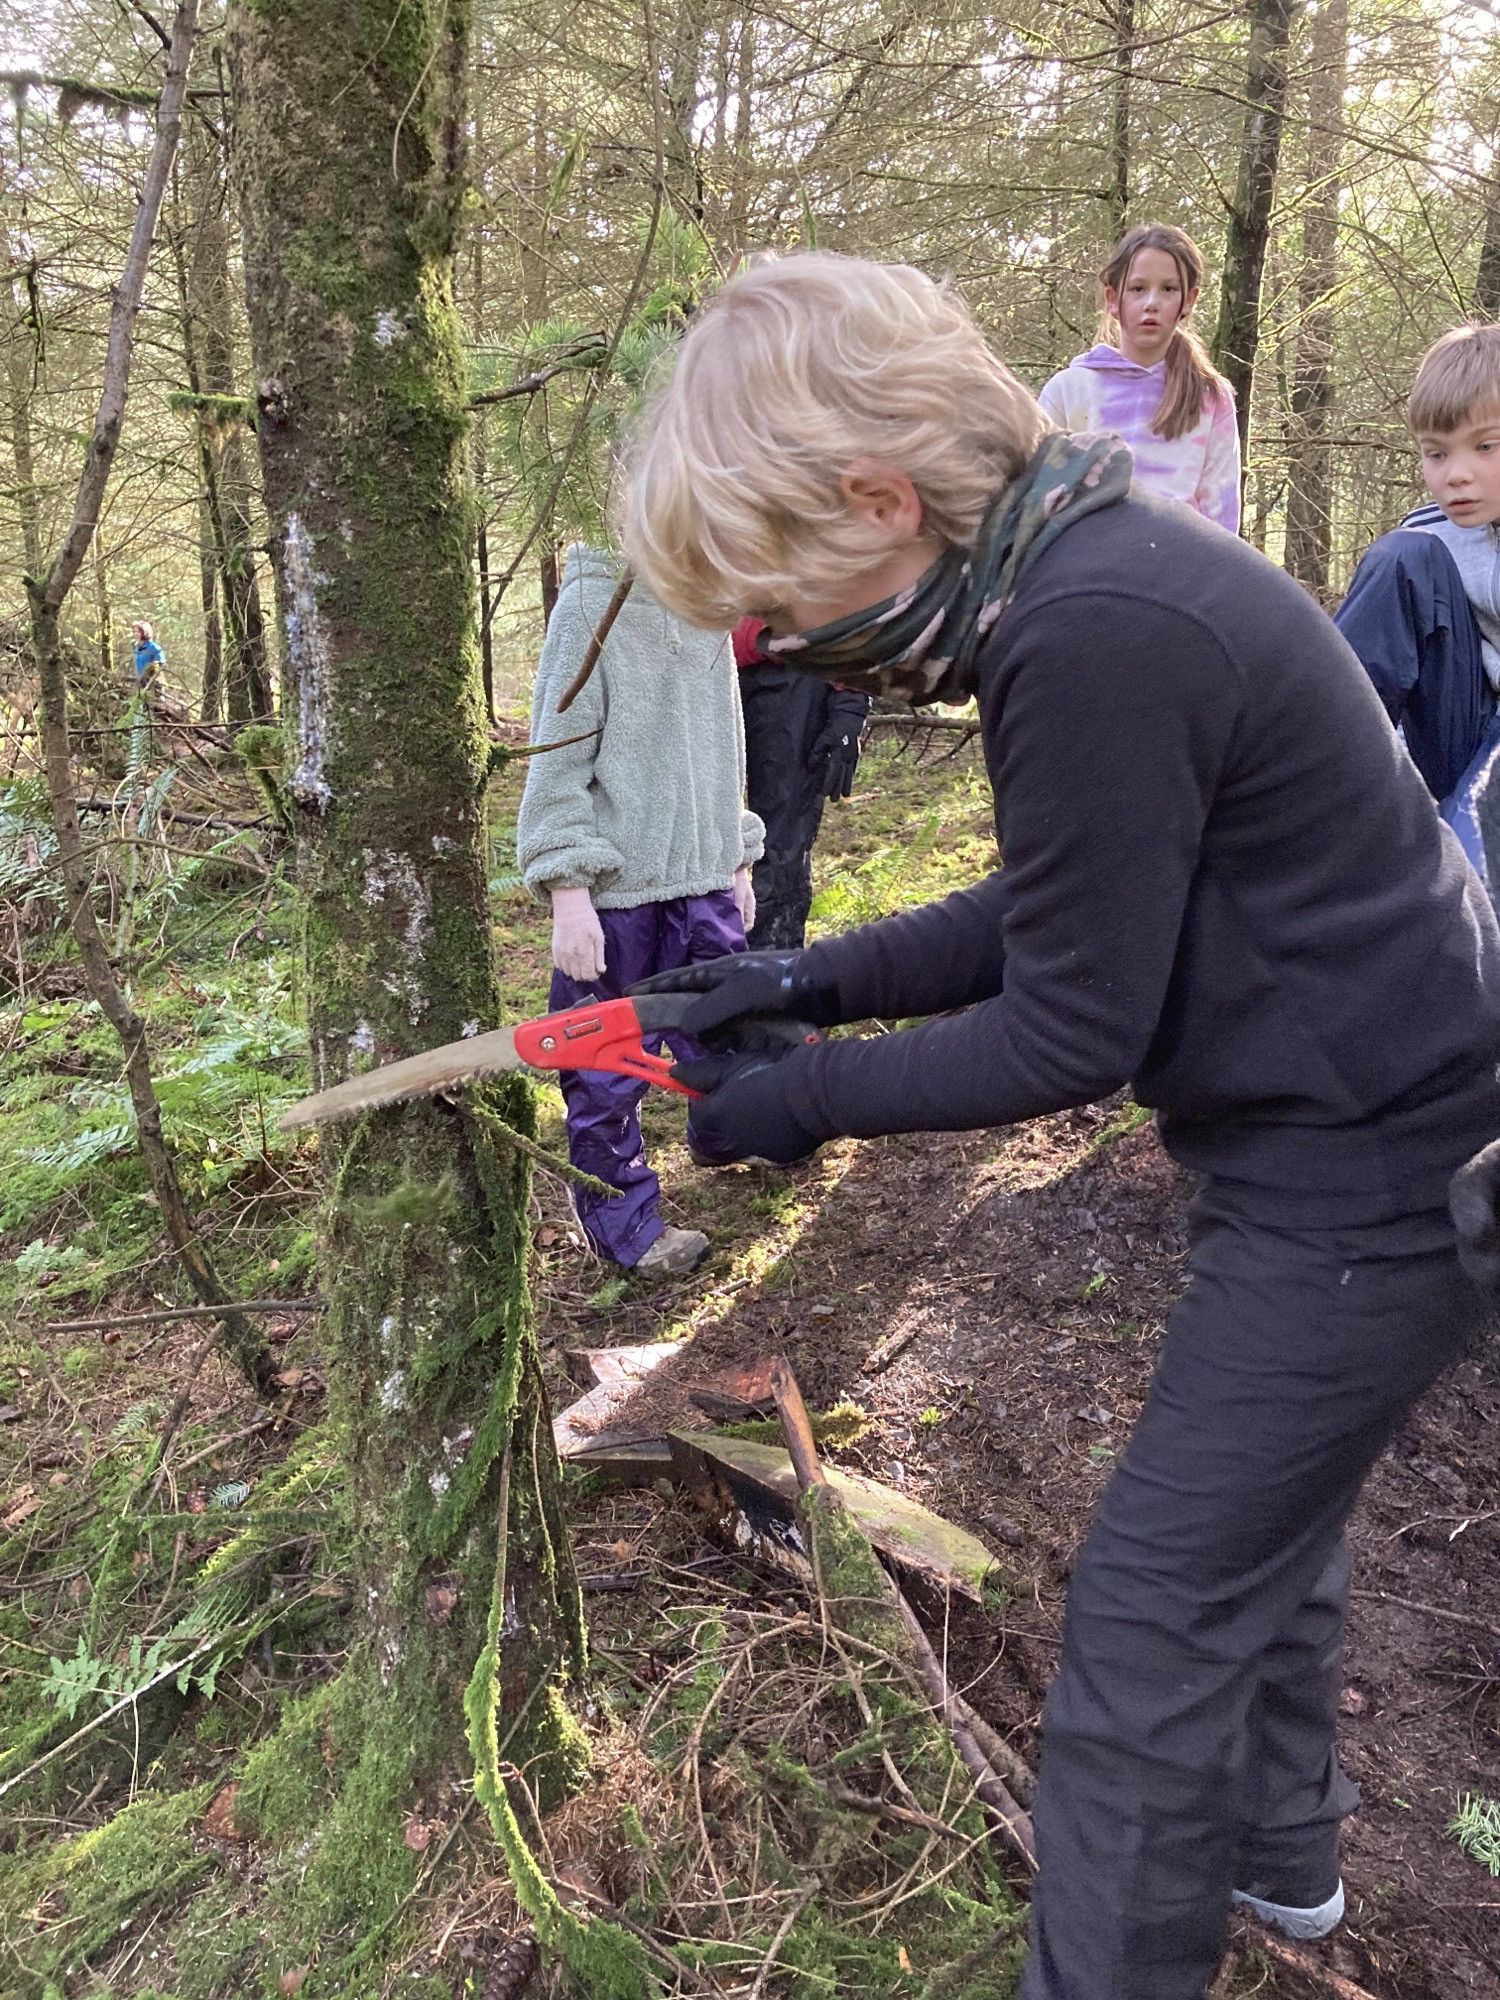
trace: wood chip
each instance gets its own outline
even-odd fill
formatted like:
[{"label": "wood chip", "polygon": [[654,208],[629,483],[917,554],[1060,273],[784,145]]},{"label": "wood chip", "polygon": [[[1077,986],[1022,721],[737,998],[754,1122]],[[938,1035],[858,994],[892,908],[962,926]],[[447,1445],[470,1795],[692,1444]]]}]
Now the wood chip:
[{"label": "wood chip", "polygon": [[864,1373],[875,1374],[884,1370],[915,1340],[919,1329],[915,1326],[890,1332],[867,1354],[861,1365]]}]

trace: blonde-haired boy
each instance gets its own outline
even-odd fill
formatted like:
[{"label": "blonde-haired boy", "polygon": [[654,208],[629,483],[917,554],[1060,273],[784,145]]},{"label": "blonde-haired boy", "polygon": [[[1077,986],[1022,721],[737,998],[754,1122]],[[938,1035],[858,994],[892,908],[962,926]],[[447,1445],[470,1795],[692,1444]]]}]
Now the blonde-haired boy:
[{"label": "blonde-haired boy", "polygon": [[1480,783],[1500,740],[1500,326],[1472,324],[1451,329],[1425,354],[1413,386],[1407,412],[1432,502],[1410,512],[1397,528],[1374,543],[1362,561],[1335,620],[1359,656],[1448,823],[1494,896],[1500,888],[1490,877],[1474,807]]},{"label": "blonde-haired boy", "polygon": [[1174,1313],[1151,1393],[1074,1571],[1061,1667],[1047,1704],[1036,1824],[1040,1857],[1024,2000],[1199,2000],[1218,1968],[1232,1893],[1286,1930],[1321,1935],[1341,1914],[1337,1824],[1357,1798],[1333,1752],[1348,1561],[1342,1529],[1369,1466],[1484,1308],[1458,1266],[1445,1195],[1453,1170],[1500,1131],[1500,932],[1351,652],[1301,588],[1250,549],[1179,507],[1133,493],[1120,441],[1057,434],[981,339],[957,295],[913,270],[819,255],[750,270],[701,311],[637,445],[624,510],[629,551],[663,601],[700,622],[768,616],[772,657],[831,680],[922,699],[978,697],[1003,869],[965,892],[795,953],[748,953],[656,982],[700,994],[688,1024],[700,1036],[767,1011],[825,1023],[940,1015],[909,1031],[686,1064],[701,1156],[796,1161],[832,1135],[998,1126],[1104,1097],[1132,1079],[1172,1154],[1202,1174],[1187,1294]]}]

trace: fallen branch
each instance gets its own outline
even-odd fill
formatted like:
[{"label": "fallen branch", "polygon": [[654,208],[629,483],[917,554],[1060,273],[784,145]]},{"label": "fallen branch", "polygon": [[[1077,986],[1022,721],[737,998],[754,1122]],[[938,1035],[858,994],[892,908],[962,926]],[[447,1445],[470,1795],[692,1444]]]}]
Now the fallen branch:
[{"label": "fallen branch", "polygon": [[1380,1590],[1368,1588],[1353,1588],[1350,1597],[1398,1606],[1415,1612],[1482,1631],[1492,1637],[1500,1636],[1493,1621],[1474,1615],[1410,1599]]},{"label": "fallen branch", "polygon": [[[183,812],[169,805],[162,808],[160,818],[189,827],[234,833],[269,830],[272,822],[265,818],[250,820],[234,819]],[[81,814],[122,814],[132,809],[130,803],[94,796],[76,799],[76,810]]]},{"label": "fallen branch", "polygon": [[1326,1966],[1298,1947],[1267,1932],[1255,1938],[1253,1947],[1334,1996],[1334,2000],[1377,2000],[1375,1996],[1366,1989]]},{"label": "fallen branch", "polygon": [[944,1715],[957,1714],[969,1729],[984,1756],[1001,1779],[1008,1783],[1025,1803],[1029,1804],[1034,1796],[1036,1784],[1035,1774],[1025,1762],[948,1682],[938,1657],[909,1603],[902,1595],[900,1605],[928,1686],[934,1692]]},{"label": "fallen branch", "polygon": [[325,1303],[320,1297],[307,1298],[228,1301],[220,1304],[117,1314],[91,1319],[46,1324],[41,1330],[49,1334],[80,1333],[219,1316],[224,1312],[267,1314],[280,1312],[293,1313],[316,1312],[325,1310]]}]

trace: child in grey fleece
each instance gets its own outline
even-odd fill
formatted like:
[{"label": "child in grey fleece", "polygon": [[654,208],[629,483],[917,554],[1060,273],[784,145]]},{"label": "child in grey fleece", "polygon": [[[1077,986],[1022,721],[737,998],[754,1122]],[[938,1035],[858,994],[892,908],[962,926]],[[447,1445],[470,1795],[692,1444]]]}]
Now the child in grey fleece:
[{"label": "child in grey fleece", "polygon": [[[518,862],[529,890],[553,911],[551,1009],[617,996],[646,975],[743,949],[746,929],[755,922],[750,870],[763,851],[763,823],[743,806],[746,764],[736,671],[727,636],[696,631],[666,612],[637,581],[611,629],[591,678],[565,715],[556,713],[618,582],[618,569],[606,554],[577,545],[570,552],[539,662],[530,726],[533,744],[588,738],[530,759],[518,826]],[[704,1234],[665,1226],[659,1215],[659,1181],[645,1161],[638,1113],[644,1084],[599,1072],[571,1071],[560,1076],[568,1109],[569,1152],[574,1165],[620,1191],[612,1200],[575,1190],[575,1208],[596,1250],[623,1266],[654,1272],[688,1269],[708,1250]]]}]

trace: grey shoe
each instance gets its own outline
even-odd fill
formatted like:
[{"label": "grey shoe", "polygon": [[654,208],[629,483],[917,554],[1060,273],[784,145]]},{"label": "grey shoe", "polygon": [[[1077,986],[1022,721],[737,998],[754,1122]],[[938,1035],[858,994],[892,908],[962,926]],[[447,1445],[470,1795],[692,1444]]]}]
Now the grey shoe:
[{"label": "grey shoe", "polygon": [[709,1238],[700,1231],[685,1230],[668,1225],[633,1267],[637,1273],[644,1275],[671,1275],[689,1272],[700,1263],[709,1250]]},{"label": "grey shoe", "polygon": [[1345,1891],[1341,1880],[1330,1898],[1318,1906],[1300,1907],[1274,1903],[1237,1890],[1232,1895],[1233,1902],[1247,1908],[1265,1924],[1276,1927],[1292,1938],[1305,1941],[1320,1939],[1331,1933],[1342,1919],[1345,1911]]}]

